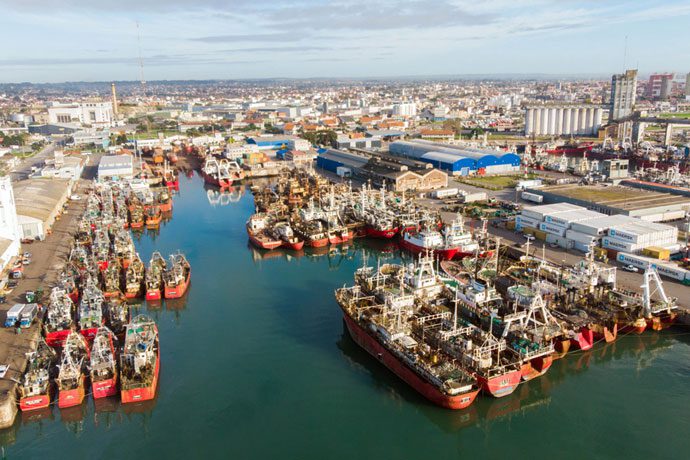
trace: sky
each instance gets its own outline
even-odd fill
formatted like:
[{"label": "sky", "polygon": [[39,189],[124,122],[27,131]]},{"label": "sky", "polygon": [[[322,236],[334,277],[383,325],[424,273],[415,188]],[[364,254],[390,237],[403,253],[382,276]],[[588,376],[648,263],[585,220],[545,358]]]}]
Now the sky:
[{"label": "sky", "polygon": [[377,77],[494,74],[606,75],[637,67],[642,74],[667,71],[690,72],[690,1],[682,0],[333,0],[0,0],[0,82],[122,81],[142,79],[138,56],[142,55],[144,80],[345,77]]}]

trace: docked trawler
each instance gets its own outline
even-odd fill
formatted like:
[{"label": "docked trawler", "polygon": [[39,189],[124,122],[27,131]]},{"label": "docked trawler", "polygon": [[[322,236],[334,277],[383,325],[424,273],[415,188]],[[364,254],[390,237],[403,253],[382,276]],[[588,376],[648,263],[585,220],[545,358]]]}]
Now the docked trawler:
[{"label": "docked trawler", "polygon": [[261,249],[266,249],[270,250],[278,248],[283,244],[281,240],[276,238],[269,233],[269,219],[267,215],[263,214],[253,214],[248,220],[246,224],[246,229],[251,243]]},{"label": "docked trawler", "polygon": [[167,299],[173,299],[182,297],[187,290],[190,283],[191,273],[191,266],[183,254],[175,254],[170,257],[170,265],[167,270],[163,273],[164,291],[164,297]]},{"label": "docked trawler", "polygon": [[112,297],[107,299],[105,305],[106,326],[114,333],[119,336],[124,334],[126,327],[130,320],[130,308],[128,303],[120,297]]},{"label": "docked trawler", "polygon": [[284,221],[275,223],[270,231],[271,236],[282,241],[282,245],[289,248],[297,251],[302,249],[305,241],[296,236],[289,222]]},{"label": "docked trawler", "polygon": [[30,411],[49,407],[52,393],[52,387],[50,379],[50,371],[56,360],[57,355],[54,349],[49,346],[41,339],[38,344],[37,349],[28,356],[28,366],[18,387],[19,391],[19,406],[22,411]]},{"label": "docked trawler", "polygon": [[417,334],[417,326],[439,315],[431,311],[426,311],[417,300],[426,298],[444,287],[436,285],[433,275],[429,277],[425,268],[421,267],[406,277],[404,267],[393,265],[385,265],[376,271],[371,267],[363,267],[355,273],[356,286],[340,288],[336,292],[336,298],[344,314],[344,321],[354,341],[409,385],[433,403],[449,409],[462,409],[471,405],[479,392],[475,379],[456,363],[455,359],[428,344],[425,337]]},{"label": "docked trawler", "polygon": [[85,397],[86,362],[89,352],[88,346],[84,337],[72,331],[67,338],[63,347],[62,356],[59,373],[56,380],[58,387],[58,406],[61,408],[66,408],[78,405],[82,403]]},{"label": "docked trawler", "polygon": [[103,293],[98,288],[91,277],[86,283],[80,303],[79,308],[79,323],[80,333],[87,339],[92,340],[98,330],[104,323],[104,318],[102,308],[104,301]]},{"label": "docked trawler", "polygon": [[419,230],[404,231],[400,243],[403,248],[415,254],[422,253],[429,251],[433,251],[434,256],[442,259],[449,260],[453,259],[460,248],[456,246],[449,245],[447,240],[442,233],[425,222],[425,225]]},{"label": "docked trawler", "polygon": [[162,299],[163,275],[167,267],[165,260],[159,252],[153,252],[147,268],[145,277],[146,295],[146,300],[158,300]]},{"label": "docked trawler", "polygon": [[118,378],[117,363],[115,356],[114,335],[107,327],[100,327],[95,337],[91,348],[90,363],[90,373],[93,396],[96,399],[117,395],[117,382]]},{"label": "docked trawler", "polygon": [[75,329],[74,317],[75,307],[73,302],[63,289],[56,287],[51,291],[50,300],[43,323],[46,343],[52,347],[61,347],[69,333]]},{"label": "docked trawler", "polygon": [[107,298],[121,295],[121,277],[122,269],[118,259],[110,259],[107,267],[103,272],[103,295]]},{"label": "docked trawler", "polygon": [[125,297],[129,299],[136,298],[141,296],[143,283],[144,283],[145,267],[138,254],[136,252],[130,264],[125,273]]},{"label": "docked trawler", "polygon": [[155,397],[159,375],[160,365],[160,359],[158,330],[156,324],[144,315],[139,315],[128,325],[123,349],[120,357],[121,387],[121,399],[123,404],[150,400]]}]

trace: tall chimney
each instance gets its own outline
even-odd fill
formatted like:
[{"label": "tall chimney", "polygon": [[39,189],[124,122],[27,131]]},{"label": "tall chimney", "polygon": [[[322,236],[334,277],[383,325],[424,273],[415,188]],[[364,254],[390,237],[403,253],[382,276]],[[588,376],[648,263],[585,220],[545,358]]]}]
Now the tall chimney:
[{"label": "tall chimney", "polygon": [[118,118],[118,105],[116,91],[115,83],[114,82],[111,84],[112,96],[112,102],[114,119],[117,120]]}]

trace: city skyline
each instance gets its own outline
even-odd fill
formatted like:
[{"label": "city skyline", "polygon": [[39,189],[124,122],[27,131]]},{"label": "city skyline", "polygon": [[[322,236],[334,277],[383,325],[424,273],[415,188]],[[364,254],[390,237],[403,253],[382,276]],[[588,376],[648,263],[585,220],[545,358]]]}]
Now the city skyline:
[{"label": "city skyline", "polygon": [[[145,80],[304,78],[363,78],[367,77],[534,74],[557,75],[603,75],[620,72],[626,68],[638,68],[641,74],[666,71],[685,73],[684,63],[690,62],[690,32],[686,28],[690,5],[676,0],[660,2],[619,0],[602,5],[598,2],[531,0],[497,0],[473,4],[467,0],[429,2],[390,0],[372,3],[355,0],[350,2],[307,0],[292,3],[261,0],[232,2],[230,6],[219,0],[200,0],[192,4],[179,0],[163,2],[125,0],[116,4],[98,5],[81,0],[66,0],[56,4],[47,0],[0,0],[7,22],[0,32],[0,39],[9,44],[0,54],[1,82],[134,81],[141,79],[139,56],[141,48]],[[668,44],[647,37],[659,33],[668,38]]]}]

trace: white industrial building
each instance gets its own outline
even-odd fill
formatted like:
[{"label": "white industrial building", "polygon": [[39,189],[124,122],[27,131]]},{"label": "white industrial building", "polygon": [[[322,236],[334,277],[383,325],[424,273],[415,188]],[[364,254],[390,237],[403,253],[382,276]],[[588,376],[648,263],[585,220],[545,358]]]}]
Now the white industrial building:
[{"label": "white industrial building", "polygon": [[585,105],[550,105],[546,106],[528,106],[525,111],[525,128],[524,132],[526,136],[552,135],[556,136],[565,135],[596,135],[602,124],[603,108],[597,106]]},{"label": "white industrial building", "polygon": [[128,179],[133,177],[134,173],[133,156],[126,154],[121,155],[113,155],[103,156],[100,161],[98,167],[98,177],[99,181],[110,180]]},{"label": "white industrial building", "polygon": [[228,143],[225,148],[224,155],[227,159],[235,161],[241,159],[246,155],[259,152],[259,148],[256,144],[236,143]]},{"label": "white industrial building", "polygon": [[2,176],[0,179],[0,272],[6,269],[12,258],[18,256],[20,249],[20,234],[13,189],[9,176]]},{"label": "white industrial building", "polygon": [[40,177],[53,178],[59,178],[76,180],[81,176],[85,162],[84,157],[71,155],[65,156],[62,151],[56,151],[52,160],[46,160],[46,166],[40,170]]},{"label": "white industrial building", "polygon": [[593,245],[609,249],[631,253],[641,253],[645,248],[654,247],[666,248],[673,252],[679,249],[677,242],[678,231],[676,227],[647,221],[637,218],[624,215],[607,215],[568,203],[553,204],[526,207],[516,218],[516,229],[523,231],[527,229],[538,230],[545,233],[546,242],[556,244],[564,248],[571,248],[585,252]]},{"label": "white industrial building", "polygon": [[51,102],[48,107],[48,124],[71,123],[79,123],[84,125],[99,126],[111,126],[113,119],[113,109],[112,102],[83,102],[67,103]]},{"label": "white industrial building", "polygon": [[294,137],[296,138],[291,138],[287,141],[287,145],[288,149],[293,150],[307,151],[311,148],[311,144],[308,140],[300,138]]},{"label": "white industrial building", "polygon": [[14,186],[15,191],[17,220],[21,237],[44,239],[50,231],[56,219],[60,216],[63,207],[71,193],[73,181],[66,179],[56,179],[38,178],[16,182]]},{"label": "white industrial building", "polygon": [[417,114],[417,108],[415,103],[407,102],[405,103],[397,103],[393,105],[392,109],[392,113],[394,116],[409,117],[415,117]]}]

